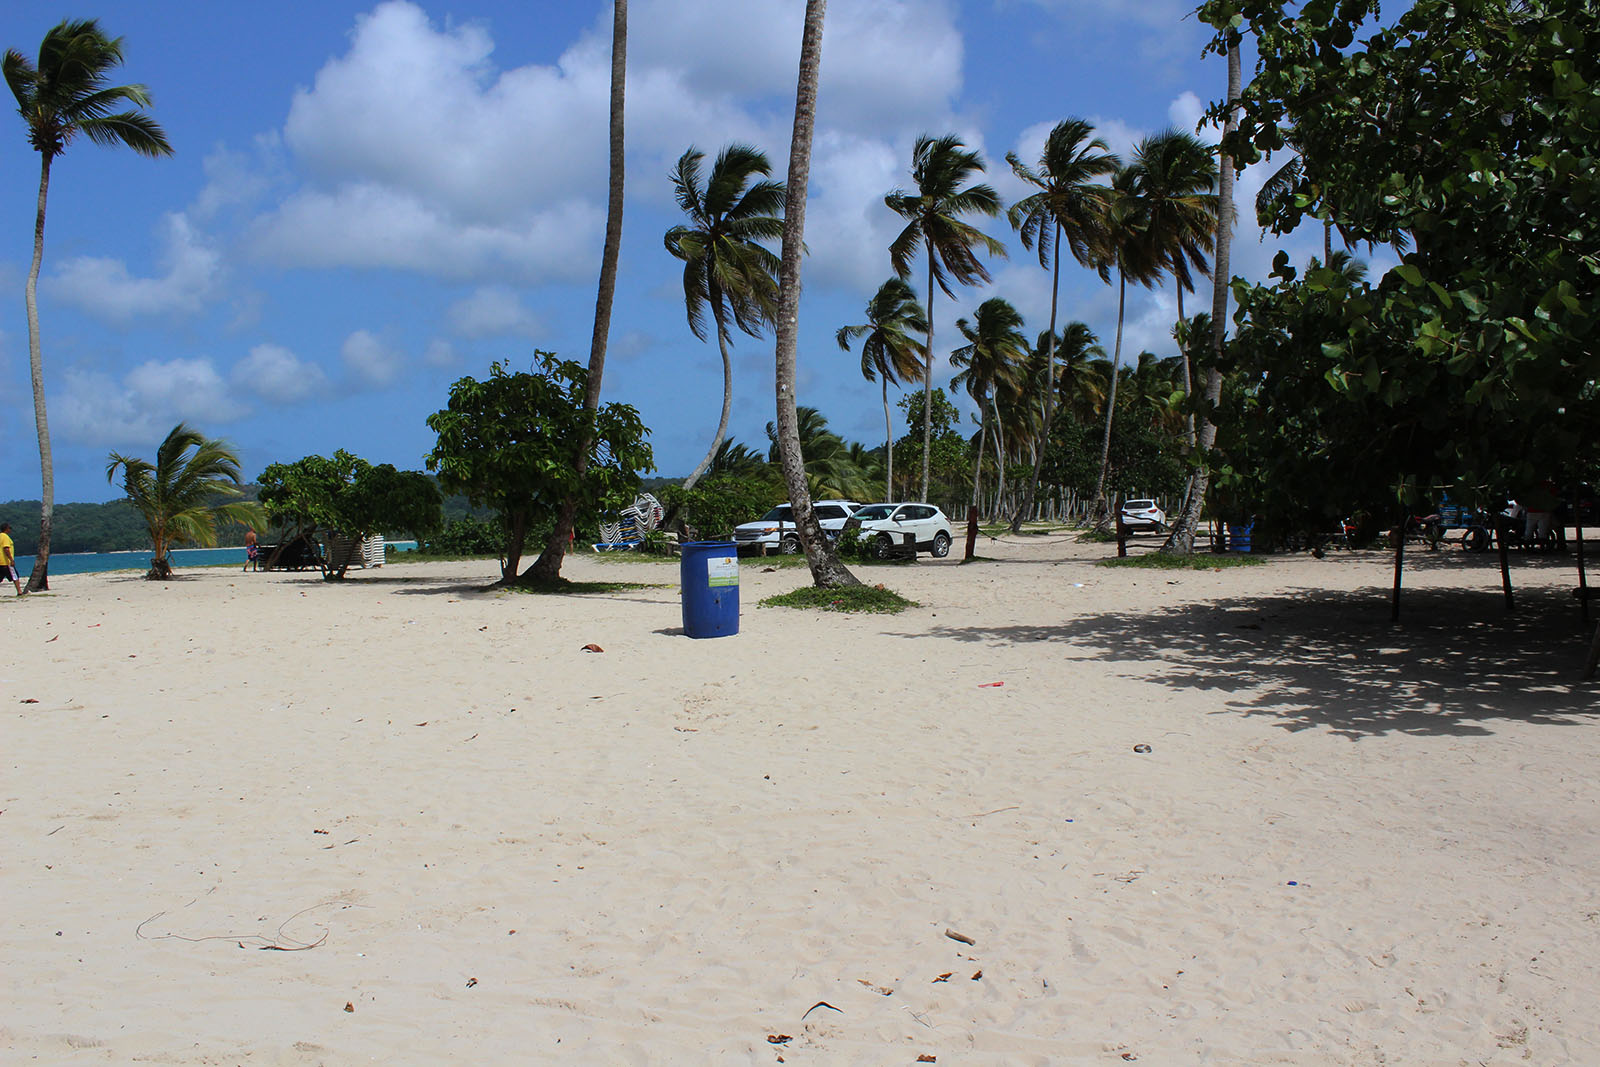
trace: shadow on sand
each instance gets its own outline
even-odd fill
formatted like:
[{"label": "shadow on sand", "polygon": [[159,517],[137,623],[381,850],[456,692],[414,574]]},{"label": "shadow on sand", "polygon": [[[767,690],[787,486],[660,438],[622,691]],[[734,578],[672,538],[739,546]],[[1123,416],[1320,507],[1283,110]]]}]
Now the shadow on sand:
[{"label": "shadow on sand", "polygon": [[1600,684],[1579,682],[1590,638],[1573,600],[1545,589],[1518,594],[1518,611],[1506,614],[1498,588],[1465,590],[1426,589],[1407,592],[1401,624],[1388,623],[1387,589],[1369,588],[1352,593],[1303,588],[1269,596],[1232,598],[1140,612],[1113,612],[1079,616],[1050,626],[936,627],[931,635],[982,643],[1038,642],[1068,645],[1107,666],[1126,662],[1132,674],[1174,689],[1209,691],[1219,696],[1219,713],[1269,717],[1288,730],[1320,727],[1351,738],[1398,733],[1469,736],[1490,734],[1495,719],[1570,725],[1592,721],[1600,712]]}]

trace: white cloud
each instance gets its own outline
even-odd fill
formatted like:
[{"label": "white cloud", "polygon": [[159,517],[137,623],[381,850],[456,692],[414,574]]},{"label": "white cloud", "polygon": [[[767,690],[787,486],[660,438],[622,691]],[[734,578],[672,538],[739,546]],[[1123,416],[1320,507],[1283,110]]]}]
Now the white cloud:
[{"label": "white cloud", "polygon": [[326,374],[317,366],[300,360],[288,349],[277,344],[265,343],[253,347],[246,358],[235,365],[230,376],[237,388],[252,392],[273,403],[292,404],[309,398],[326,389],[328,382]]},{"label": "white cloud", "polygon": [[441,338],[433,338],[428,344],[423,355],[423,360],[427,365],[440,368],[448,368],[458,364],[459,358],[452,345],[449,341]]},{"label": "white cloud", "polygon": [[399,376],[403,362],[402,356],[385,345],[370,331],[362,329],[354,332],[347,337],[341,348],[341,356],[347,368],[361,384],[372,387],[381,388],[392,384]]},{"label": "white cloud", "polygon": [[540,322],[521,302],[519,297],[506,286],[487,286],[478,289],[468,296],[455,302],[448,310],[448,316],[457,334],[468,339],[508,336],[534,337],[542,327]]},{"label": "white cloud", "polygon": [[154,448],[179,420],[193,422],[210,434],[212,425],[233,421],[247,413],[246,407],[232,397],[229,387],[208,359],[199,358],[144,362],[130,371],[119,381],[105,373],[67,370],[61,397],[53,406],[53,422],[60,426],[63,439],[80,444]]},{"label": "white cloud", "polygon": [[142,278],[133,276],[121,260],[102,257],[78,257],[65,261],[49,282],[50,290],[60,299],[99,317],[120,322],[141,315],[198,312],[218,291],[222,257],[194,227],[184,213],[170,213],[164,218],[165,248],[161,261],[166,273],[160,277]]}]

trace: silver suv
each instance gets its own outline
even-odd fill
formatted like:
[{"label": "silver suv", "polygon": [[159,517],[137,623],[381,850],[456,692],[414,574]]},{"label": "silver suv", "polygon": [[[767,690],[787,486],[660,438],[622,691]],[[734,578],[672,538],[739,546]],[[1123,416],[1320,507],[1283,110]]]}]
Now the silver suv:
[{"label": "silver suv", "polygon": [[899,550],[925,551],[938,558],[948,556],[952,541],[952,530],[949,520],[938,507],[922,503],[868,504],[855,512],[845,524],[845,529],[859,529],[861,540],[877,558],[887,558]]},{"label": "silver suv", "polygon": [[[768,552],[776,550],[785,554],[799,552],[800,544],[790,503],[782,503],[772,508],[762,519],[737,526],[734,531],[733,540],[738,548],[760,546]],[[857,502],[844,500],[821,500],[813,502],[813,509],[824,532],[834,539],[853,513],[862,506]]]}]

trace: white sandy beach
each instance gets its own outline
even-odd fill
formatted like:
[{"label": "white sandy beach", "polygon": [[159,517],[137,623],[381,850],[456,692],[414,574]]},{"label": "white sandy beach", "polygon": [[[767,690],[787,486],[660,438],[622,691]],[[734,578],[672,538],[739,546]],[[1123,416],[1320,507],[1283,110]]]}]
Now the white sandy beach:
[{"label": "white sandy beach", "polygon": [[1388,624],[1389,559],[1377,552],[1277,558],[1258,568],[1179,573],[1094,567],[1109,549],[1059,536],[982,544],[984,561],[859,569],[922,604],[898,616],[850,616],[756,607],[759,598],[807,583],[807,572],[743,560],[741,633],[708,641],[682,636],[676,565],[570,559],[566,577],[661,583],[639,591],[556,597],[485,592],[494,563],[393,564],[329,586],[315,576],[196,569],[165,585],[126,574],[61,576],[51,595],[0,599],[4,988],[0,1042],[6,1063],[349,1064],[529,1063],[974,1064],[1587,1064],[1600,1062],[1600,688],[1576,683],[1590,635],[1579,628],[1571,558],[1516,560],[1518,613],[1504,614],[1493,556],[1413,553],[1402,625]]}]

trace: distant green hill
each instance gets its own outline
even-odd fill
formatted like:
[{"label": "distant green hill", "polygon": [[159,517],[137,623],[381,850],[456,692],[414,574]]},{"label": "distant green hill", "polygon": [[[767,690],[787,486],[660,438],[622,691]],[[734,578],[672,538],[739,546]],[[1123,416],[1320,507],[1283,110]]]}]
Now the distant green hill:
[{"label": "distant green hill", "polygon": [[[54,507],[51,551],[55,553],[133,551],[149,548],[149,538],[145,523],[129,501],[125,499],[104,503],[59,503]],[[14,500],[0,503],[0,522],[10,522],[17,555],[33,555],[37,551],[41,503],[37,500]],[[488,509],[473,509],[465,498],[457,496],[444,499],[445,520],[464,517],[489,518],[494,514]],[[235,547],[243,544],[244,527],[226,524],[218,529],[218,546]],[[246,499],[256,500],[258,487],[252,484],[244,487]]]}]

